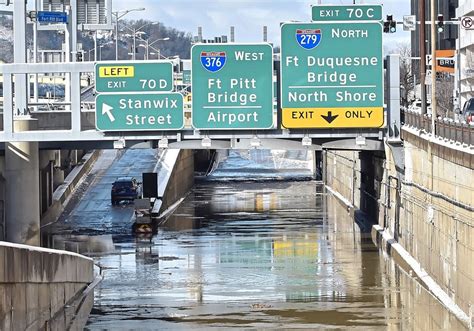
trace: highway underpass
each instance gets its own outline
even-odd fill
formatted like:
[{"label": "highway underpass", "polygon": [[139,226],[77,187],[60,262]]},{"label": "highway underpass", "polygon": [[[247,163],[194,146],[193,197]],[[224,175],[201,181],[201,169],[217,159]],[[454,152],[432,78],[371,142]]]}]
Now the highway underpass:
[{"label": "highway underpass", "polygon": [[123,151],[104,151],[84,183],[74,196],[72,205],[49,230],[49,243],[56,248],[66,248],[92,257],[101,268],[104,279],[95,292],[95,302],[86,329],[159,329],[259,328],[264,326],[274,328],[412,328],[436,329],[443,328],[461,330],[465,327],[390,257],[380,253],[367,233],[363,233],[343,204],[326,190],[322,182],[313,180],[311,155],[304,151],[239,150],[230,152],[209,176],[199,179],[187,197],[153,235],[138,236],[131,233],[133,205],[125,203],[112,207],[109,197],[111,180],[118,175],[139,175],[139,171],[149,171],[156,161],[156,150],[129,150]]}]

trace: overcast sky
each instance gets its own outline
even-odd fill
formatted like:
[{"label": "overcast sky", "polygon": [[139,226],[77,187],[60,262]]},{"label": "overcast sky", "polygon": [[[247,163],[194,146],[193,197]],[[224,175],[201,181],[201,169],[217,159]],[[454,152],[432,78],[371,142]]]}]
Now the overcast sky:
[{"label": "overcast sky", "polygon": [[[123,17],[130,19],[144,18],[149,20],[162,22],[166,25],[197,35],[197,27],[201,26],[203,30],[203,38],[210,39],[222,35],[230,35],[230,26],[235,26],[235,32],[236,42],[258,42],[263,40],[263,25],[268,26],[268,39],[276,45],[280,45],[280,22],[293,20],[300,21],[309,21],[311,17],[311,4],[317,4],[319,0],[200,0],[113,0],[113,11],[143,7],[147,9],[142,12],[132,12]],[[372,4],[383,4],[383,15],[393,14],[395,20],[402,21],[403,15],[410,15],[410,0],[385,0],[383,1],[357,1],[357,3]],[[402,26],[399,24],[397,34],[384,34],[384,43],[389,46],[399,42],[409,40],[409,33],[403,31]],[[335,0],[331,1],[321,0],[322,4],[352,4],[352,1],[344,0]]]},{"label": "overcast sky", "polygon": [[[268,40],[276,45],[280,45],[280,22],[295,20],[300,21],[311,21],[311,5],[320,3],[325,4],[352,4],[351,0],[221,0],[113,0],[113,11],[144,7],[146,11],[132,12],[123,17],[129,19],[144,19],[161,22],[168,26],[197,35],[197,27],[201,26],[203,30],[203,38],[208,39],[223,35],[230,35],[230,26],[235,26],[235,32],[236,42],[259,42],[263,40],[263,26],[268,26]],[[392,14],[397,21],[402,21],[403,15],[410,15],[410,0],[384,0],[380,1],[366,0],[357,0],[356,3],[371,4],[383,4],[383,15]],[[402,26],[398,25],[397,33],[391,34],[384,34],[384,43],[386,47],[393,47],[397,42],[409,41],[409,33],[403,31]],[[28,0],[28,8],[34,6],[34,0]],[[13,9],[13,5],[7,7],[0,5],[0,9]]]}]

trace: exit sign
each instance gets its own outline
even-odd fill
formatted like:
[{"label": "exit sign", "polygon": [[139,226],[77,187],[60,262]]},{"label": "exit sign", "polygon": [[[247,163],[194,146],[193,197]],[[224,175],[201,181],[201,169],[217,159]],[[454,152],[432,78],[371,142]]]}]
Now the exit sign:
[{"label": "exit sign", "polygon": [[173,75],[172,64],[170,61],[122,62],[114,62],[103,62],[97,63],[95,67],[96,85],[96,92],[101,93],[134,92],[168,92],[173,90]]},{"label": "exit sign", "polygon": [[382,5],[368,5],[360,4],[358,5],[312,5],[312,20],[316,22],[329,21],[382,21]]},{"label": "exit sign", "polygon": [[356,128],[381,127],[384,123],[383,59],[382,54],[382,25],[378,22],[315,22],[313,23],[286,23],[281,26],[281,91],[282,125],[286,128]]},{"label": "exit sign", "polygon": [[192,84],[192,116],[193,126],[197,129],[265,129],[273,127],[273,51],[271,45],[262,43],[263,44],[204,44],[194,45],[192,49],[192,68],[191,72]]},{"label": "exit sign", "polygon": [[183,97],[180,93],[171,92],[169,93],[155,93],[130,93],[108,94],[101,94],[96,97],[96,126],[99,131],[144,131],[151,130],[155,131],[170,130],[179,130],[184,126]]}]

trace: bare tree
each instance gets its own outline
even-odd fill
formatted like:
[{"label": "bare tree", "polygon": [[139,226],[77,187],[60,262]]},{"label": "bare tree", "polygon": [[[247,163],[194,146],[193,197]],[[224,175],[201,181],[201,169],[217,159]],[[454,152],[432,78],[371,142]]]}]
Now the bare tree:
[{"label": "bare tree", "polygon": [[436,94],[437,106],[437,115],[439,116],[444,115],[444,117],[454,117],[450,115],[454,108],[453,99],[454,79],[450,74],[442,72],[437,72]]},{"label": "bare tree", "polygon": [[411,46],[409,42],[404,42],[396,45],[396,47],[390,52],[392,53],[400,55],[400,73],[401,95],[401,106],[407,107],[415,98],[415,74],[419,71],[417,66],[412,64],[411,51]]}]

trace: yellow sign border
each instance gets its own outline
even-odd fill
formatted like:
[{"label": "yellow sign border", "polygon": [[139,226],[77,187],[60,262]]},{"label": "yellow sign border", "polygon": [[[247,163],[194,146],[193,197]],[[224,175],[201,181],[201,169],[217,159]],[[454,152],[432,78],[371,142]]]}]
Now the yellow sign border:
[{"label": "yellow sign border", "polygon": [[[339,108],[282,108],[282,126],[288,129],[295,128],[380,128],[385,126],[384,119],[384,111],[383,107],[343,107]],[[296,119],[294,114],[298,114]]]}]

